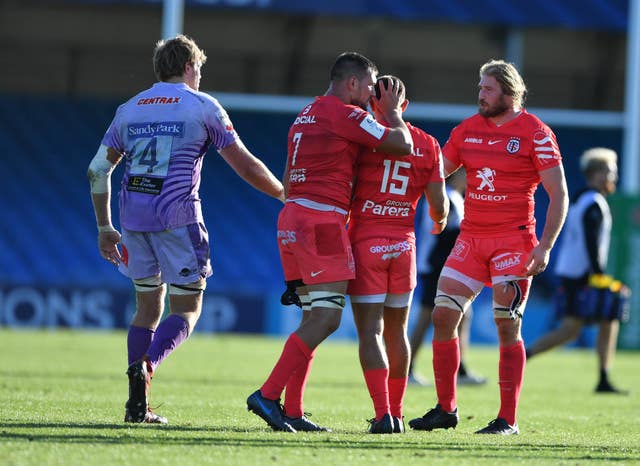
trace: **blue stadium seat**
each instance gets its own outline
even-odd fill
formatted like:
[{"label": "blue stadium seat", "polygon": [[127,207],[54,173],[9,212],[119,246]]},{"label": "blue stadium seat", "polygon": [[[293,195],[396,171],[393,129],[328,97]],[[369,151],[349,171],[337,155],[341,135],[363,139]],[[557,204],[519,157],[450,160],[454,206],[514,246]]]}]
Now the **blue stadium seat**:
[{"label": "blue stadium seat", "polygon": [[[0,139],[4,152],[4,175],[0,188],[0,210],[3,214],[0,232],[0,285],[28,284],[42,286],[77,286],[115,288],[128,287],[128,282],[98,255],[95,225],[86,176],[86,168],[120,102],[108,100],[72,100],[54,97],[31,97],[6,95],[0,99]],[[215,151],[211,150],[204,163],[201,191],[204,216],[211,238],[214,275],[209,282],[209,289],[219,292],[273,293],[281,291],[283,279],[276,242],[276,222],[281,203],[256,191],[239,178]],[[230,110],[230,117],[247,147],[265,162],[279,178],[282,174],[286,158],[286,135],[293,116],[289,114],[273,114]],[[582,150],[594,145],[605,145],[620,151],[621,131],[554,128],[564,155],[570,190],[574,192],[580,184],[577,160]],[[415,125],[433,133],[443,145],[453,124],[415,121]],[[544,218],[547,198],[542,194],[537,210],[538,218]],[[122,166],[115,171],[113,185],[117,192]],[[113,209],[117,220],[117,196],[114,196]]]},{"label": "blue stadium seat", "polygon": [[[0,205],[3,227],[0,233],[0,250],[3,266],[0,270],[0,285],[76,286],[120,288],[129,284],[99,256],[96,243],[96,230],[86,176],[86,169],[108,125],[119,102],[90,100],[77,102],[59,98],[4,96],[0,102],[0,142],[5,151],[5,180],[0,188]],[[201,193],[205,218],[211,237],[213,252],[214,275],[208,286],[214,290],[250,290],[255,293],[271,292],[281,287],[282,277],[275,238],[275,224],[280,203],[252,189],[233,173],[213,149],[208,155],[204,167]],[[271,125],[258,124],[262,115],[247,118],[241,131],[248,146],[280,176],[286,155],[286,134],[289,118],[276,134]],[[122,167],[115,171],[113,185],[117,192]],[[117,196],[114,196],[113,209],[117,219]]]}]

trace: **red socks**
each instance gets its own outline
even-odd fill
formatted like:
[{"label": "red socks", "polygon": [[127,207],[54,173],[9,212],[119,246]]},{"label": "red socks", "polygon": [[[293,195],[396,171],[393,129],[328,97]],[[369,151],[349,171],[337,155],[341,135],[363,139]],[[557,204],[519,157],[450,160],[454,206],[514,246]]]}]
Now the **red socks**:
[{"label": "red socks", "polygon": [[315,355],[315,350],[310,353],[307,365],[300,368],[294,373],[291,375],[286,385],[284,405],[285,412],[288,417],[295,418],[299,418],[304,415],[303,402],[304,391],[305,391],[307,380],[310,372],[313,359]]},{"label": "red socks", "polygon": [[390,409],[388,385],[389,368],[381,368],[364,371],[364,376],[368,390],[373,401],[376,416],[376,420],[380,420],[385,414],[390,413]]},{"label": "red socks", "polygon": [[268,378],[260,389],[263,396],[268,399],[275,400],[279,399],[291,376],[297,372],[303,374],[307,374],[309,365],[312,358],[312,352],[302,340],[293,332],[287,340],[284,346],[283,351],[279,359]]},{"label": "red socks", "polygon": [[522,340],[512,346],[504,347],[500,347],[499,374],[499,379],[501,406],[497,417],[505,419],[512,427],[516,422],[516,412],[524,377],[524,372],[526,364],[526,360],[524,343]]},{"label": "red socks", "polygon": [[403,401],[407,387],[408,377],[401,378],[389,378],[388,381],[389,398],[390,410],[390,414],[394,417],[402,419],[402,415]]},{"label": "red socks", "polygon": [[434,376],[438,401],[442,409],[447,412],[453,412],[456,408],[456,379],[460,361],[459,339],[456,338],[448,341],[432,341],[433,355],[433,362]]}]

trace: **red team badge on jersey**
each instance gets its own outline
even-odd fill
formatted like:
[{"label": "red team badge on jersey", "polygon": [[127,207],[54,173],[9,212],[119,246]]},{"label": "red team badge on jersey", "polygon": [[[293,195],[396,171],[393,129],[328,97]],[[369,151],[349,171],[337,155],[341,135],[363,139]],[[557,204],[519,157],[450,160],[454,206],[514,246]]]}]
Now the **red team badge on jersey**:
[{"label": "red team badge on jersey", "polygon": [[506,146],[506,150],[511,154],[514,154],[518,152],[520,148],[520,139],[515,137],[513,137],[507,142]]}]

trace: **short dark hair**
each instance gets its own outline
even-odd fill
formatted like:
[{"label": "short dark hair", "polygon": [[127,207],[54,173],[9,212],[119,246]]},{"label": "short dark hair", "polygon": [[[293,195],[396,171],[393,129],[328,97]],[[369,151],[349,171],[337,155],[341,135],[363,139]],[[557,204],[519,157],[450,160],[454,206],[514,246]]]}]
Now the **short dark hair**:
[{"label": "short dark hair", "polygon": [[374,89],[375,89],[376,97],[379,100],[381,95],[380,86],[383,85],[387,89],[392,85],[392,81],[398,81],[398,89],[401,95],[406,98],[406,87],[402,80],[397,77],[393,75],[385,75],[377,78],[377,80]]},{"label": "short dark hair", "polygon": [[370,72],[377,74],[378,70],[377,66],[369,59],[360,53],[354,52],[344,52],[337,57],[331,69],[330,78],[331,81],[340,81],[355,75],[360,79]]},{"label": "short dark hair", "polygon": [[179,35],[174,38],[167,40],[157,41],[153,56],[153,64],[156,77],[159,81],[166,81],[174,77],[181,77],[184,73],[185,67],[187,63],[194,63],[198,61],[203,65],[206,61],[206,56],[203,50],[198,47],[194,40],[184,35]]}]

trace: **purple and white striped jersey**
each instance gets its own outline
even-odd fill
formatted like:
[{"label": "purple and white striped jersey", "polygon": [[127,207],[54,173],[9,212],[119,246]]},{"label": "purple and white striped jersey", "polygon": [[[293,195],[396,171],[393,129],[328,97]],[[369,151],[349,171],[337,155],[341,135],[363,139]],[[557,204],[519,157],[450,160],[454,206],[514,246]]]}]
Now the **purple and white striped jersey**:
[{"label": "purple and white striped jersey", "polygon": [[184,83],[159,82],[120,106],[102,141],[103,145],[111,147],[124,155],[126,162],[119,198],[121,227],[134,231],[150,232],[161,231],[203,221],[199,193],[203,156],[212,144],[217,150],[224,149],[239,139],[226,112],[216,99],[207,94],[193,90]]}]

